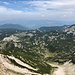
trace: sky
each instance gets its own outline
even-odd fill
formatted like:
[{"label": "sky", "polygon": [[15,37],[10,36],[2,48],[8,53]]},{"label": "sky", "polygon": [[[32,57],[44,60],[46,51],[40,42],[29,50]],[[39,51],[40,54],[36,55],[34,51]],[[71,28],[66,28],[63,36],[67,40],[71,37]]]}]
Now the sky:
[{"label": "sky", "polygon": [[7,23],[11,23],[15,24],[14,23],[23,25],[24,26],[31,28],[35,28],[45,26],[53,26],[60,25],[58,26],[63,25],[67,25],[74,24],[75,22],[75,0],[0,0],[0,25],[3,24]]}]

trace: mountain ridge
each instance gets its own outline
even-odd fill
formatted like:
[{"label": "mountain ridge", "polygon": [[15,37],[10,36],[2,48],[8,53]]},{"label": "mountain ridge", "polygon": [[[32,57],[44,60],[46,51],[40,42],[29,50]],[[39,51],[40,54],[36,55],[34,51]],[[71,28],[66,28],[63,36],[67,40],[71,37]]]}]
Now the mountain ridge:
[{"label": "mountain ridge", "polygon": [[42,32],[46,32],[54,30],[60,30],[60,31],[64,29],[70,25],[64,25],[62,26],[44,26],[39,28],[39,30],[44,31]]},{"label": "mountain ridge", "polygon": [[18,24],[2,24],[4,25],[0,25],[0,29],[13,29],[24,30],[28,30],[28,28]]}]

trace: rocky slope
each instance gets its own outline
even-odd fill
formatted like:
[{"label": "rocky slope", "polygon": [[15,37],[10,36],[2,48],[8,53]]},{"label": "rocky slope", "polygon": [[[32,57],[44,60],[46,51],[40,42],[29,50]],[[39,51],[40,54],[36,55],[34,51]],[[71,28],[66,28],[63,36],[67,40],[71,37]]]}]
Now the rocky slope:
[{"label": "rocky slope", "polygon": [[[38,70],[33,68],[27,64],[24,63],[18,59],[12,56],[7,56],[0,54],[0,75],[14,75],[15,74],[16,75],[18,72],[18,74],[29,75],[36,74],[40,75],[40,74],[33,72],[29,71],[28,69],[30,69],[35,70],[33,71],[37,71]],[[21,68],[12,63],[9,59],[17,61],[15,62],[17,63],[28,68],[27,70],[26,68]]]},{"label": "rocky slope", "polygon": [[73,34],[74,37],[75,35],[75,24],[73,25],[72,25],[68,27],[63,31],[66,32],[68,33],[66,34]]}]

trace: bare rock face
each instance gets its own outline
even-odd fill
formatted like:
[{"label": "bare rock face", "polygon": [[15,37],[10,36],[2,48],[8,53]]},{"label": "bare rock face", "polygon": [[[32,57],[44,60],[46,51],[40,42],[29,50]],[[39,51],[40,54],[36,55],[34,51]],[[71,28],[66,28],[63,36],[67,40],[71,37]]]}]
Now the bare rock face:
[{"label": "bare rock face", "polygon": [[7,74],[7,70],[1,62],[0,63],[0,75],[8,75],[10,74]]},{"label": "bare rock face", "polygon": [[17,37],[13,35],[9,36],[11,37],[6,37],[2,40],[4,41],[8,41],[7,42],[11,41],[18,42],[18,37]]}]

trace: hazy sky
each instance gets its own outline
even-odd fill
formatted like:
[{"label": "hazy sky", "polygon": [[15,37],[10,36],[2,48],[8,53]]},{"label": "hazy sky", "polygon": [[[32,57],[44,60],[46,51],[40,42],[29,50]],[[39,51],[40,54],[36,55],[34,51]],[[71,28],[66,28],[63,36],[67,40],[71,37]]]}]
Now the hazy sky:
[{"label": "hazy sky", "polygon": [[[3,23],[14,23],[21,24],[31,27],[29,26],[34,27],[36,27],[46,25],[48,26],[49,24],[49,26],[54,25],[70,24],[71,24],[75,22],[75,0],[0,0],[0,21],[1,25]],[[28,22],[33,22],[31,23]],[[35,23],[36,22],[38,23]]]}]

